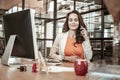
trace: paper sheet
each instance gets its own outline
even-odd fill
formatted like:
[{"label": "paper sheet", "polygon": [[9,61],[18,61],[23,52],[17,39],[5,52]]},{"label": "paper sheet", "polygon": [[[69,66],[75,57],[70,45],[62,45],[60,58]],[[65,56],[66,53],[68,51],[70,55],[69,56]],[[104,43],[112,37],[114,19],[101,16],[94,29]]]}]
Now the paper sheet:
[{"label": "paper sheet", "polygon": [[[48,72],[73,72],[74,70],[74,68],[72,67],[68,67],[56,66],[49,66],[48,68]],[[46,71],[44,68],[42,71]]]}]

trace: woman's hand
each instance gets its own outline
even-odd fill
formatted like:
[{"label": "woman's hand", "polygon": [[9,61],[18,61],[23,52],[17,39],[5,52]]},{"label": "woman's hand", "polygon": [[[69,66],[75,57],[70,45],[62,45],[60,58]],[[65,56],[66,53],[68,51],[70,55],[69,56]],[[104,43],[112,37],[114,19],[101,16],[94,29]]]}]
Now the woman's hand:
[{"label": "woman's hand", "polygon": [[87,30],[84,28],[80,28],[82,36],[86,39],[88,36]]}]

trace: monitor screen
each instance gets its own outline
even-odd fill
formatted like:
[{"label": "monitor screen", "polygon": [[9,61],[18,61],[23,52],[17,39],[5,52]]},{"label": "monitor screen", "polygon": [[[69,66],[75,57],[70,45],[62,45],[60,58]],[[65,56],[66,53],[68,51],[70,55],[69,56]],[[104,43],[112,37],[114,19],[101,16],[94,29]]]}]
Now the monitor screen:
[{"label": "monitor screen", "polygon": [[[24,58],[35,59],[37,58],[38,51],[37,50],[37,41],[35,29],[34,16],[34,14],[32,10],[28,9],[26,10],[25,10],[9,14],[4,15],[3,18],[3,23],[5,35],[6,49],[4,49],[8,51],[6,51],[4,52],[3,57],[6,57],[6,54],[8,57],[8,55],[16,57]],[[12,44],[10,45],[9,45],[11,42],[12,40]],[[10,49],[9,48],[13,49],[10,51],[9,51]],[[15,37],[11,37],[11,36],[14,36],[15,34]],[[11,38],[11,39],[10,41],[10,36]],[[8,49],[7,48],[8,46]],[[9,54],[10,53],[12,54]]]}]

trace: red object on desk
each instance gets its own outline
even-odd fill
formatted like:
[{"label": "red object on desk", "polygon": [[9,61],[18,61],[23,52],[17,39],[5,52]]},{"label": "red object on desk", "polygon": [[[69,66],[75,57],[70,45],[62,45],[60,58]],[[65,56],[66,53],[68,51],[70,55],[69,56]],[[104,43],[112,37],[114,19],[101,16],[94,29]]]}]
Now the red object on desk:
[{"label": "red object on desk", "polygon": [[35,63],[33,63],[32,70],[32,72],[37,72],[37,64]]},{"label": "red object on desk", "polygon": [[88,65],[87,60],[83,60],[79,59],[75,61],[74,64],[74,68],[76,75],[83,76],[85,76],[88,71]]}]

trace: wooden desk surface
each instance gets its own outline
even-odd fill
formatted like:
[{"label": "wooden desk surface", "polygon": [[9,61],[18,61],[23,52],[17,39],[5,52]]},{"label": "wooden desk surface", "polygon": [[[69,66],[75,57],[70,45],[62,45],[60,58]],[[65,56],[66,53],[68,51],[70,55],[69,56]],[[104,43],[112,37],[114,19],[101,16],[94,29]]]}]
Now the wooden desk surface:
[{"label": "wooden desk surface", "polygon": [[[87,74],[86,76],[76,76],[76,75],[73,70],[73,72],[60,72],[52,73],[52,72],[47,75],[46,73],[41,71],[34,73],[33,74],[32,70],[28,70],[24,72],[20,72],[20,70],[16,68],[12,67],[5,66],[1,64],[0,65],[0,80],[107,80],[105,79],[110,80],[120,80],[118,79],[111,78],[107,77],[108,78],[101,76],[91,76],[87,75],[90,73]],[[92,70],[98,67],[99,67],[104,64],[106,65],[105,63],[100,61],[98,64],[94,63],[89,63],[89,70],[88,72],[90,72],[90,70]],[[59,66],[69,67],[73,67],[73,63],[64,63],[64,62]]]},{"label": "wooden desk surface", "polygon": [[[19,71],[21,70],[11,67],[5,66],[1,64],[0,65],[0,80],[87,80],[86,76],[76,76],[74,72],[61,72],[53,73],[49,73],[49,75],[48,75],[44,72],[38,72],[34,73],[30,71],[22,72]],[[73,63],[62,63],[62,66],[73,66]]]}]

